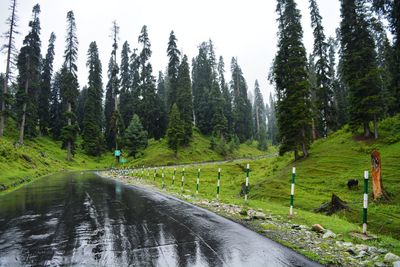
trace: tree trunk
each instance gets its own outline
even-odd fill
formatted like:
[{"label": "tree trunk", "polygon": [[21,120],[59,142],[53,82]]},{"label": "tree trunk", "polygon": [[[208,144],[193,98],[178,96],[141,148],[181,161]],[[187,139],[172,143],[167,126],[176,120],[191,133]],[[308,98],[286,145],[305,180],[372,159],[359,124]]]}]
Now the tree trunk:
[{"label": "tree trunk", "polygon": [[305,141],[306,139],[305,129],[303,127],[302,132],[302,139],[303,137],[302,146],[303,156],[306,157],[308,157],[309,154],[307,149]]},{"label": "tree trunk", "polygon": [[315,125],[315,121],[313,117],[312,119],[312,133],[313,141],[317,140],[317,134]]},{"label": "tree trunk", "polygon": [[378,139],[378,123],[376,113],[374,116],[374,138],[377,139]]},{"label": "tree trunk", "polygon": [[369,123],[364,123],[364,137],[369,138],[370,136],[371,131],[370,130]]},{"label": "tree trunk", "polygon": [[298,154],[298,150],[296,148],[294,151],[294,156],[296,162],[299,158]]},{"label": "tree trunk", "polygon": [[[25,83],[25,97],[22,109],[22,117],[21,121],[20,130],[19,142],[22,146],[24,142],[24,134],[26,118],[26,112],[27,104],[26,102],[28,98],[29,79],[29,75],[27,75]],[[28,66],[29,64],[29,57],[28,59]]]},{"label": "tree trunk", "polygon": [[[67,143],[67,160],[70,161],[72,160],[72,147],[71,140],[68,140]],[[70,115],[72,111],[71,103],[69,101],[68,104],[67,110],[69,115],[68,120],[68,126],[71,126],[72,124],[72,123]]]},{"label": "tree trunk", "polygon": [[7,54],[6,69],[4,85],[3,90],[3,97],[1,105],[0,127],[0,137],[4,136],[4,132],[6,117],[5,113],[6,109],[6,106],[5,99],[7,95],[8,91],[8,82],[10,70],[11,52],[13,36],[15,23],[15,19],[16,0],[13,1],[12,13],[10,23],[10,30],[8,38],[8,49]]}]

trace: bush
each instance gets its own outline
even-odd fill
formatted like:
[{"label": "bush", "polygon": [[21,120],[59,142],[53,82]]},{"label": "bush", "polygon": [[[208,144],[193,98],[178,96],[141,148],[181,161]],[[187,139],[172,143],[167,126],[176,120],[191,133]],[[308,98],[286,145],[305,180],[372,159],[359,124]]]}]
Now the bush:
[{"label": "bush", "polygon": [[392,144],[400,141],[400,114],[397,115],[386,119],[381,122],[380,122],[379,126],[381,133],[381,135],[385,137],[384,142],[388,144]]}]

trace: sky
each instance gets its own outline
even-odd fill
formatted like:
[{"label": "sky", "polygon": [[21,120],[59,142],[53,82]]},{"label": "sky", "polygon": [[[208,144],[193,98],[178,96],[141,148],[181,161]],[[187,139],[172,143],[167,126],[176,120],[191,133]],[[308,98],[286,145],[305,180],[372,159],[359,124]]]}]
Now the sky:
[{"label": "sky", "polygon": [[[17,12],[19,19],[17,30],[21,33],[16,37],[16,45],[17,49],[21,48],[23,39],[29,30],[28,23],[32,16],[32,7],[38,2],[41,7],[40,21],[42,29],[41,34],[43,58],[47,50],[48,40],[52,31],[56,34],[54,71],[62,66],[65,44],[66,22],[66,15],[69,10],[73,10],[75,15],[79,45],[78,66],[78,77],[81,88],[87,84],[88,70],[86,66],[87,52],[90,42],[96,41],[98,46],[103,67],[103,83],[107,84],[107,68],[112,48],[111,27],[115,19],[120,28],[118,53],[120,58],[122,44],[127,40],[131,48],[141,49],[137,41],[142,26],[147,25],[152,51],[151,61],[153,68],[153,75],[157,77],[159,71],[165,71],[168,61],[166,50],[171,29],[176,33],[178,48],[191,59],[197,55],[199,43],[212,39],[217,57],[222,55],[225,61],[226,81],[230,80],[230,64],[232,56],[237,58],[247,82],[249,91],[253,91],[256,78],[265,100],[274,89],[269,83],[267,78],[272,62],[277,50],[277,14],[275,13],[276,1],[272,0],[151,0],[114,0],[110,1],[98,0],[17,0],[18,5]],[[335,36],[335,31],[340,22],[340,0],[318,0],[326,36]],[[308,7],[308,0],[296,0],[298,7],[301,11],[304,36],[303,40],[308,54],[312,52],[313,38]],[[7,32],[7,26],[5,22],[10,13],[8,9],[11,0],[0,0],[0,33]],[[4,51],[0,56],[0,72],[5,72],[5,65],[6,59]],[[1,46],[7,41],[2,38]]]}]

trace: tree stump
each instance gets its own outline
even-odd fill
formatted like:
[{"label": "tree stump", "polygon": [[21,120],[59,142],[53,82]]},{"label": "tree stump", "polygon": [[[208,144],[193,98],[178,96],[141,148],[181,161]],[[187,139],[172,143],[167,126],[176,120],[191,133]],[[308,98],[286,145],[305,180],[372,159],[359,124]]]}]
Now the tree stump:
[{"label": "tree stump", "polygon": [[372,193],[374,201],[376,201],[382,198],[386,200],[390,199],[389,198],[388,195],[384,189],[382,182],[381,171],[381,157],[379,152],[375,150],[376,151],[373,151],[371,155],[372,175],[372,184],[373,188]]},{"label": "tree stump", "polygon": [[326,214],[327,215],[331,215],[339,211],[344,209],[346,210],[350,210],[350,209],[346,202],[340,199],[337,195],[333,193],[332,196],[331,201],[325,203],[320,206],[320,207],[314,210],[317,212],[322,212]]}]

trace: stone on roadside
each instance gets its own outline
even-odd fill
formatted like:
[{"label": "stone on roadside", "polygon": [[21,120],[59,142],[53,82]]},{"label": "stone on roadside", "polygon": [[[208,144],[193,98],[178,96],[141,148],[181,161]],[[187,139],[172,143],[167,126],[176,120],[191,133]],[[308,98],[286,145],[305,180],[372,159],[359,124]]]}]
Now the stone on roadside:
[{"label": "stone on roadside", "polygon": [[332,230],[328,230],[323,234],[323,238],[325,239],[330,238],[336,238],[336,234],[331,231]]},{"label": "stone on roadside", "polygon": [[374,267],[386,267],[386,264],[382,262],[375,262]]},{"label": "stone on roadside", "polygon": [[312,227],[312,231],[318,232],[319,233],[323,233],[325,231],[324,227],[319,224],[314,224]]},{"label": "stone on roadside", "polygon": [[389,253],[386,254],[384,258],[384,262],[389,263],[393,262],[400,261],[400,257],[394,254],[389,252]]},{"label": "stone on roadside", "polygon": [[368,251],[369,249],[370,248],[366,245],[362,244],[359,244],[355,245],[355,246],[358,251]]},{"label": "stone on roadside", "polygon": [[395,261],[397,262],[393,262],[393,267],[400,267],[400,261]]}]

